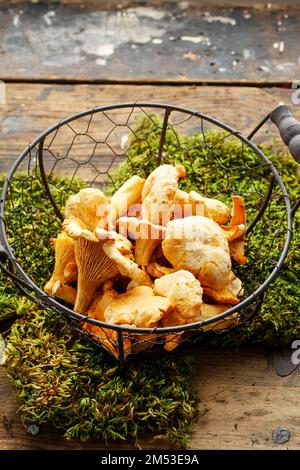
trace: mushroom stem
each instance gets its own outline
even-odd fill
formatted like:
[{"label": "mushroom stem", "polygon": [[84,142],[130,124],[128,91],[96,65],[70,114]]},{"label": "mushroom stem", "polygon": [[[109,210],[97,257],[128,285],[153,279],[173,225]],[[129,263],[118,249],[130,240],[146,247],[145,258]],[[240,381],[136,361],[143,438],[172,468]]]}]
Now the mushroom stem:
[{"label": "mushroom stem", "polygon": [[140,220],[136,218],[132,217],[123,217],[117,220],[119,228],[123,231],[126,230],[131,238],[136,239],[135,252],[135,259],[137,263],[141,266],[146,266],[150,263],[151,257],[156,247],[158,246],[165,235],[165,227],[158,225],[154,225],[149,221],[145,219]]},{"label": "mushroom stem", "polygon": [[115,217],[116,221],[120,216],[127,214],[129,207],[138,202],[141,197],[142,191],[145,181],[146,180],[136,175],[134,175],[121,186],[111,198],[111,204],[115,211]]},{"label": "mushroom stem", "polygon": [[118,274],[118,270],[114,262],[107,256],[103,250],[103,246],[106,242],[106,240],[100,240],[96,242],[90,241],[80,237],[75,244],[75,253],[78,270],[77,295],[74,310],[80,313],[85,313],[91,304],[92,298],[98,287],[108,279]]},{"label": "mushroom stem", "polygon": [[115,244],[114,240],[107,240],[103,245],[103,249],[106,254],[112,261],[120,274],[133,280],[136,280],[139,285],[145,285],[150,286],[152,285],[152,281],[148,274],[141,269],[135,262],[130,259],[125,257],[120,252]]}]

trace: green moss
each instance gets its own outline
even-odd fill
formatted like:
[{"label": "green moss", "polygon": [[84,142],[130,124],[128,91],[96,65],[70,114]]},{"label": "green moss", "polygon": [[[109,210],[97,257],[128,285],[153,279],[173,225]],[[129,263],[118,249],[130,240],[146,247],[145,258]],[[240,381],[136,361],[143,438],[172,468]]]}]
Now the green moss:
[{"label": "green moss", "polygon": [[190,362],[188,358],[182,359],[173,355],[160,357],[146,356],[133,361],[127,369],[119,370],[115,361],[104,354],[92,344],[75,333],[53,313],[38,311],[34,308],[30,308],[25,316],[14,325],[9,338],[7,351],[8,361],[8,371],[22,404],[20,410],[24,424],[37,424],[50,423],[63,432],[67,438],[79,438],[83,440],[91,438],[101,438],[106,440],[129,439],[139,444],[139,440],[144,434],[149,432],[182,448],[188,447],[190,428],[197,415],[197,392],[192,379]]},{"label": "green moss", "polygon": [[[93,345],[83,339],[54,313],[38,310],[20,296],[10,281],[0,274],[0,319],[5,319],[17,313],[20,317],[6,337],[8,345],[8,372],[21,402],[21,412],[24,423],[51,424],[63,431],[68,438],[132,439],[136,441],[150,431],[185,448],[188,444],[190,428],[196,416],[197,390],[192,378],[191,362],[178,354],[142,355],[131,363],[130,368],[120,371],[112,360]],[[208,130],[204,138],[201,132],[191,135],[178,135],[170,125],[167,132],[164,150],[165,161],[184,164],[189,175],[180,183],[183,189],[196,189],[229,203],[233,192],[246,193],[249,220],[256,212],[270,181],[270,172],[248,148],[243,148],[237,140]],[[47,239],[61,228],[38,177],[30,178],[18,177],[10,188],[11,201],[10,214],[6,219],[8,233],[20,264],[38,285],[42,286],[49,275],[53,262],[53,253]],[[287,343],[300,336],[300,290],[299,286],[300,268],[300,218],[297,214],[294,223],[294,239],[281,275],[270,288],[260,313],[252,322],[227,335],[206,337],[216,345],[220,346],[245,343],[261,343],[267,345]],[[285,224],[278,222],[284,219],[285,209],[279,191],[275,191],[270,208],[247,242],[248,266],[235,269],[245,282],[247,292],[251,292],[268,275],[270,264],[278,259],[284,238]],[[145,176],[155,167],[161,124],[157,116],[141,120],[130,140],[129,159],[112,172],[107,192],[111,193],[133,173]],[[284,153],[274,154],[272,147],[264,147],[262,151],[275,162],[294,202],[300,196],[299,173],[295,163]],[[63,207],[66,196],[83,186],[82,182],[55,178],[50,185],[56,199]]]}]

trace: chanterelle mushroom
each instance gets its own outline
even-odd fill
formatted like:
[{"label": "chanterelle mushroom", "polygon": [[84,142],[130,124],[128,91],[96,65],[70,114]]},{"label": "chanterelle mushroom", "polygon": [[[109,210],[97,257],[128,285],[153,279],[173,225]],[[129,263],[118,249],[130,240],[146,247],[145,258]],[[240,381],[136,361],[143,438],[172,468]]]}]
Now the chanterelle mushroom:
[{"label": "chanterelle mushroom", "polygon": [[50,295],[52,295],[52,290],[54,285],[56,281],[60,281],[64,283],[69,281],[66,277],[65,272],[66,267],[71,263],[75,263],[75,253],[74,240],[68,236],[64,231],[58,235],[54,244],[55,252],[55,264],[53,273],[50,279],[44,287],[44,291]]},{"label": "chanterelle mushroom", "polygon": [[[163,326],[167,327],[181,325],[198,321],[200,315],[202,303],[202,295],[203,291],[200,283],[190,271],[180,270],[155,280],[154,287],[154,291],[155,293],[166,297],[175,307],[174,311],[162,319]],[[168,352],[176,348],[180,343],[182,335],[179,332],[166,335],[164,347]]]},{"label": "chanterelle mushroom", "polygon": [[[94,300],[87,313],[89,317],[105,322],[104,314],[105,310],[111,302],[119,297],[119,294],[113,289],[113,280],[111,279],[105,281],[98,297]],[[100,327],[91,323],[85,322],[82,328],[93,334],[95,339],[101,343],[114,354],[118,355],[118,333],[110,328]],[[131,340],[129,339],[127,334],[123,334],[123,347],[126,354],[130,352],[131,344]]]},{"label": "chanterelle mushroom", "polygon": [[[210,324],[200,327],[204,330],[211,329],[215,331],[226,329],[231,327],[239,322],[239,318],[235,313],[229,316]],[[201,309],[201,318],[198,320],[204,320],[209,319],[222,313],[229,309],[229,305],[221,305],[209,304],[203,303]]]},{"label": "chanterelle mushroom", "polygon": [[[231,222],[231,226],[243,225],[245,228],[246,224],[246,212],[244,200],[241,196],[235,195],[233,197],[233,205]],[[244,243],[245,231],[237,238],[230,242],[230,252],[232,257],[241,265],[246,263],[247,259],[244,253]]]},{"label": "chanterelle mushroom", "polygon": [[139,219],[132,217],[121,217],[118,221],[119,231],[122,233],[127,233],[130,238],[136,240],[135,249],[135,261],[141,266],[147,266],[150,262],[154,250],[159,245],[165,234],[165,227],[153,224],[149,221],[145,219]]},{"label": "chanterelle mushroom", "polygon": [[68,218],[63,221],[63,228],[68,235],[75,240],[79,238],[80,237],[86,238],[88,240],[97,242],[98,240],[96,236],[93,231],[89,230],[86,225],[81,219],[77,218]]},{"label": "chanterelle mushroom", "polygon": [[199,319],[202,303],[202,296],[203,290],[200,283],[191,272],[184,270],[180,270],[155,280],[154,287],[154,293],[165,297],[176,307],[173,313],[165,317],[162,321],[164,326],[174,326],[193,322]]},{"label": "chanterelle mushroom", "polygon": [[104,313],[109,304],[114,300],[119,297],[119,293],[113,288],[113,278],[110,278],[103,283],[101,290],[98,297],[94,300],[92,304],[87,313],[87,315],[92,317],[105,323]]},{"label": "chanterelle mushroom", "polygon": [[102,240],[114,240],[116,246],[118,250],[123,255],[132,259],[133,255],[132,254],[133,246],[130,240],[129,240],[120,233],[117,232],[112,230],[108,231],[104,229],[98,228],[96,228],[94,234],[95,235],[97,240],[99,239]]},{"label": "chanterelle mushroom", "polygon": [[76,300],[77,292],[75,288],[69,285],[65,284],[64,285],[61,281],[57,280],[54,285],[52,289],[52,294],[54,297],[64,301],[69,304],[74,305]]},{"label": "chanterelle mushroom", "polygon": [[116,221],[120,217],[127,214],[129,207],[138,202],[141,198],[142,191],[145,181],[144,179],[136,175],[134,175],[121,186],[111,198],[111,205],[115,212],[114,216]]},{"label": "chanterelle mushroom", "polygon": [[204,295],[218,304],[225,304],[234,305],[240,302],[239,296],[242,296],[244,292],[241,280],[235,276],[235,274],[231,271],[231,280],[226,286],[221,289],[217,290],[209,287],[203,286]]},{"label": "chanterelle mushroom", "polygon": [[152,285],[152,281],[148,274],[144,271],[131,259],[123,255],[118,249],[114,240],[107,240],[103,245],[103,249],[105,253],[111,260],[114,264],[119,273],[126,277],[136,281],[139,285],[150,286]]},{"label": "chanterelle mushroom", "polygon": [[118,273],[118,269],[114,261],[108,256],[106,254],[103,248],[104,244],[107,243],[106,239],[97,241],[97,242],[90,241],[83,237],[79,237],[76,241],[75,248],[76,261],[78,269],[77,295],[74,310],[80,313],[84,313],[88,310],[94,294],[101,284],[102,284],[108,279],[117,275]]},{"label": "chanterelle mushroom", "polygon": [[166,225],[167,222],[172,219],[174,208],[174,201],[176,192],[178,188],[178,183],[179,179],[184,178],[186,173],[184,167],[181,165],[174,166],[165,164],[158,167],[149,175],[144,185],[142,192],[142,218],[147,219],[157,225]]},{"label": "chanterelle mushroom", "polygon": [[111,206],[109,200],[100,189],[92,188],[86,188],[81,190],[76,194],[69,197],[66,203],[65,214],[66,219],[74,218],[79,219],[85,224],[86,228],[92,231],[97,227],[106,228],[107,224],[107,218],[111,210]]},{"label": "chanterelle mushroom", "polygon": [[165,297],[155,296],[153,290],[147,286],[138,286],[121,295],[110,303],[104,312],[105,320],[109,323],[122,325],[123,324],[133,325],[146,328],[151,327],[155,327],[162,317],[169,314],[173,310],[173,306]]},{"label": "chanterelle mushroom", "polygon": [[194,274],[196,278],[200,280],[201,284],[216,289],[220,289],[226,286],[231,280],[231,261],[228,242],[220,226],[214,221],[205,217],[199,216],[192,216],[183,219],[179,219],[171,221],[167,224],[166,231],[166,236],[162,243],[162,247],[164,255],[174,268],[187,270]]},{"label": "chanterelle mushroom", "polygon": [[230,214],[230,210],[228,206],[222,202],[216,199],[212,198],[203,197],[195,191],[192,191],[189,193],[190,201],[196,203],[199,198],[203,199],[206,208],[210,216],[213,220],[219,224],[225,224],[229,219]]},{"label": "chanterelle mushroom", "polygon": [[170,268],[159,264],[159,263],[155,261],[148,264],[146,269],[148,274],[153,278],[157,279],[169,274],[176,272],[175,268]]},{"label": "chanterelle mushroom", "polygon": [[201,195],[197,191],[192,191],[189,193],[181,190],[177,190],[175,197],[175,203],[181,207],[182,214],[181,217],[178,210],[177,218],[179,218],[194,215],[195,216],[204,216],[212,219],[219,224],[226,224],[229,219],[230,214],[230,210],[228,206],[222,202],[216,199],[212,198],[208,198]]}]

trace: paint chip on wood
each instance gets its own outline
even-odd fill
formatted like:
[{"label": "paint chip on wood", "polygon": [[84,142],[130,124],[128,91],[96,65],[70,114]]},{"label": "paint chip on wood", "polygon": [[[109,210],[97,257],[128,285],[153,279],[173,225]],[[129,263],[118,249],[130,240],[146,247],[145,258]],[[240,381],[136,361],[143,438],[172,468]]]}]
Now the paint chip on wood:
[{"label": "paint chip on wood", "polygon": [[196,44],[210,40],[209,39],[209,38],[205,36],[201,35],[197,36],[181,36],[180,40],[185,41],[192,42],[192,43]]},{"label": "paint chip on wood", "polygon": [[219,22],[223,24],[231,25],[232,26],[236,26],[236,22],[235,18],[228,17],[224,16],[216,16],[212,15],[208,12],[205,12],[204,15],[204,20],[207,22],[211,23],[215,22]]}]

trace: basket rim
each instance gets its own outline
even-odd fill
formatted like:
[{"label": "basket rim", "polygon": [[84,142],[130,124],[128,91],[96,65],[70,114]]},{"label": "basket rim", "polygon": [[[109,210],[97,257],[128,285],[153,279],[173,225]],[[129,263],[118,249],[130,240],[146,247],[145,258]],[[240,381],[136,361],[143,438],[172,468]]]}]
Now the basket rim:
[{"label": "basket rim", "polygon": [[[108,328],[120,332],[148,334],[161,333],[183,332],[190,329],[200,329],[204,326],[221,321],[232,314],[236,314],[246,307],[252,304],[255,299],[260,299],[269,286],[277,277],[287,255],[292,236],[292,220],[290,199],[285,186],[278,171],[275,166],[253,142],[243,134],[230,126],[217,119],[203,113],[180,106],[154,102],[128,102],[102,106],[97,106],[79,113],[76,113],[58,121],[58,122],[47,129],[37,137],[20,153],[11,167],[6,177],[3,185],[0,203],[0,235],[2,242],[10,260],[13,264],[30,289],[36,293],[38,298],[44,299],[49,306],[78,321],[93,324],[102,328]],[[148,328],[133,328],[110,324],[100,321],[79,313],[63,305],[53,298],[43,292],[31,279],[25,272],[15,256],[7,238],[5,223],[5,202],[10,183],[18,167],[25,157],[30,153],[33,148],[50,134],[66,124],[82,117],[104,111],[126,108],[137,108],[154,108],[172,111],[176,111],[200,118],[217,126],[235,136],[254,151],[269,167],[276,180],[280,187],[285,204],[287,225],[284,245],[282,251],[276,264],[269,275],[259,287],[237,305],[233,306],[224,312],[208,319],[192,323],[170,327]]]}]

